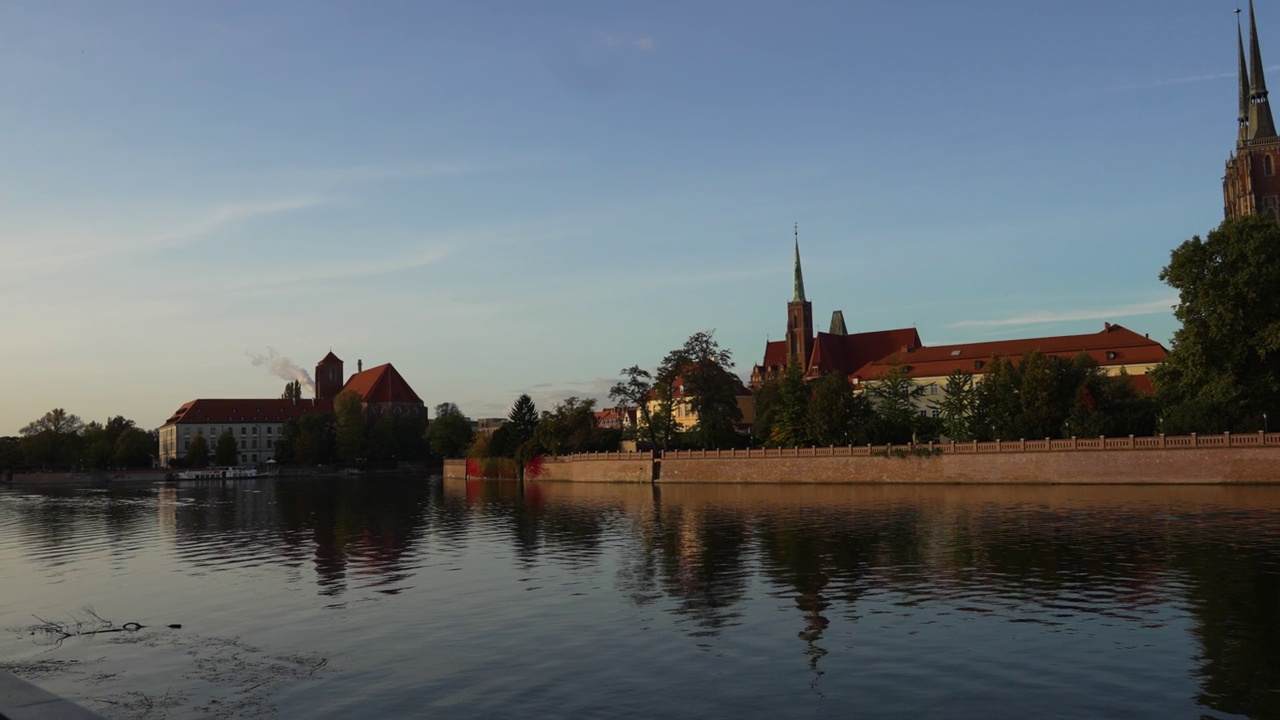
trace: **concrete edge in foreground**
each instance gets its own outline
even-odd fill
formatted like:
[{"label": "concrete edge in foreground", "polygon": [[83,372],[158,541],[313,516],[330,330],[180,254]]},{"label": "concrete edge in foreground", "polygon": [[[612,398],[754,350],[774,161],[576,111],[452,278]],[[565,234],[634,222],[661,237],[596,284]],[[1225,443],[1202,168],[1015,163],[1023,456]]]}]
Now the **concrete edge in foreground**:
[{"label": "concrete edge in foreground", "polygon": [[7,720],[103,720],[101,716],[47,691],[8,672],[0,671],[0,719]]}]

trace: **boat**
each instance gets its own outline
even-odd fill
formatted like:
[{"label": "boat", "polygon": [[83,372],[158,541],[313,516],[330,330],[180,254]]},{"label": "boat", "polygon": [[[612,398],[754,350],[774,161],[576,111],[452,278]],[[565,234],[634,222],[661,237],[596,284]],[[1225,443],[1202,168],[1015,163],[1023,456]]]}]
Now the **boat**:
[{"label": "boat", "polygon": [[190,469],[181,471],[173,475],[174,480],[239,479],[261,477],[257,467],[210,467],[206,468]]}]

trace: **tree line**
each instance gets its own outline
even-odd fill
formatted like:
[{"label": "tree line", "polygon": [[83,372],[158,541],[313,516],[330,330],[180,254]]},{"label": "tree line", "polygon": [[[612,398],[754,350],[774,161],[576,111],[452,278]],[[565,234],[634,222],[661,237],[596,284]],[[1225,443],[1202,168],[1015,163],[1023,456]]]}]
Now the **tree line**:
[{"label": "tree line", "polygon": [[117,415],[102,423],[94,421],[86,423],[78,416],[61,408],[55,408],[21,428],[18,436],[0,437],[0,469],[60,471],[82,469],[127,469],[153,467],[158,457],[158,436],[156,432],[138,428],[134,421]]}]

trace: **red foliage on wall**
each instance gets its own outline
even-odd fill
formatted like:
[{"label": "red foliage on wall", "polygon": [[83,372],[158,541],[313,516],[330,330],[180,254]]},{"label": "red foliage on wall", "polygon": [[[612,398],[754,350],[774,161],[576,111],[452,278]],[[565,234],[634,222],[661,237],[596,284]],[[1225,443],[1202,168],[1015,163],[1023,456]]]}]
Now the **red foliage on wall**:
[{"label": "red foliage on wall", "polygon": [[543,470],[543,456],[536,456],[525,462],[525,477],[531,479],[537,479],[541,474]]},{"label": "red foliage on wall", "polygon": [[475,458],[466,458],[466,477],[483,477],[483,471],[479,460]]}]

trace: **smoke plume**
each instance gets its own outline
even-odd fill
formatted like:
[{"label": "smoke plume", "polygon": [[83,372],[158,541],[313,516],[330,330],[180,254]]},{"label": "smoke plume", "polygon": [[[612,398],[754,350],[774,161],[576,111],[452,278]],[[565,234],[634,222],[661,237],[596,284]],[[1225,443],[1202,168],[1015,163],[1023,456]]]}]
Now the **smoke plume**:
[{"label": "smoke plume", "polygon": [[265,365],[271,373],[280,378],[290,381],[296,380],[300,382],[304,392],[314,395],[315,389],[314,383],[308,372],[298,366],[289,358],[279,355],[274,348],[268,347],[265,354],[246,350],[245,354],[250,358],[252,364],[256,367]]}]

